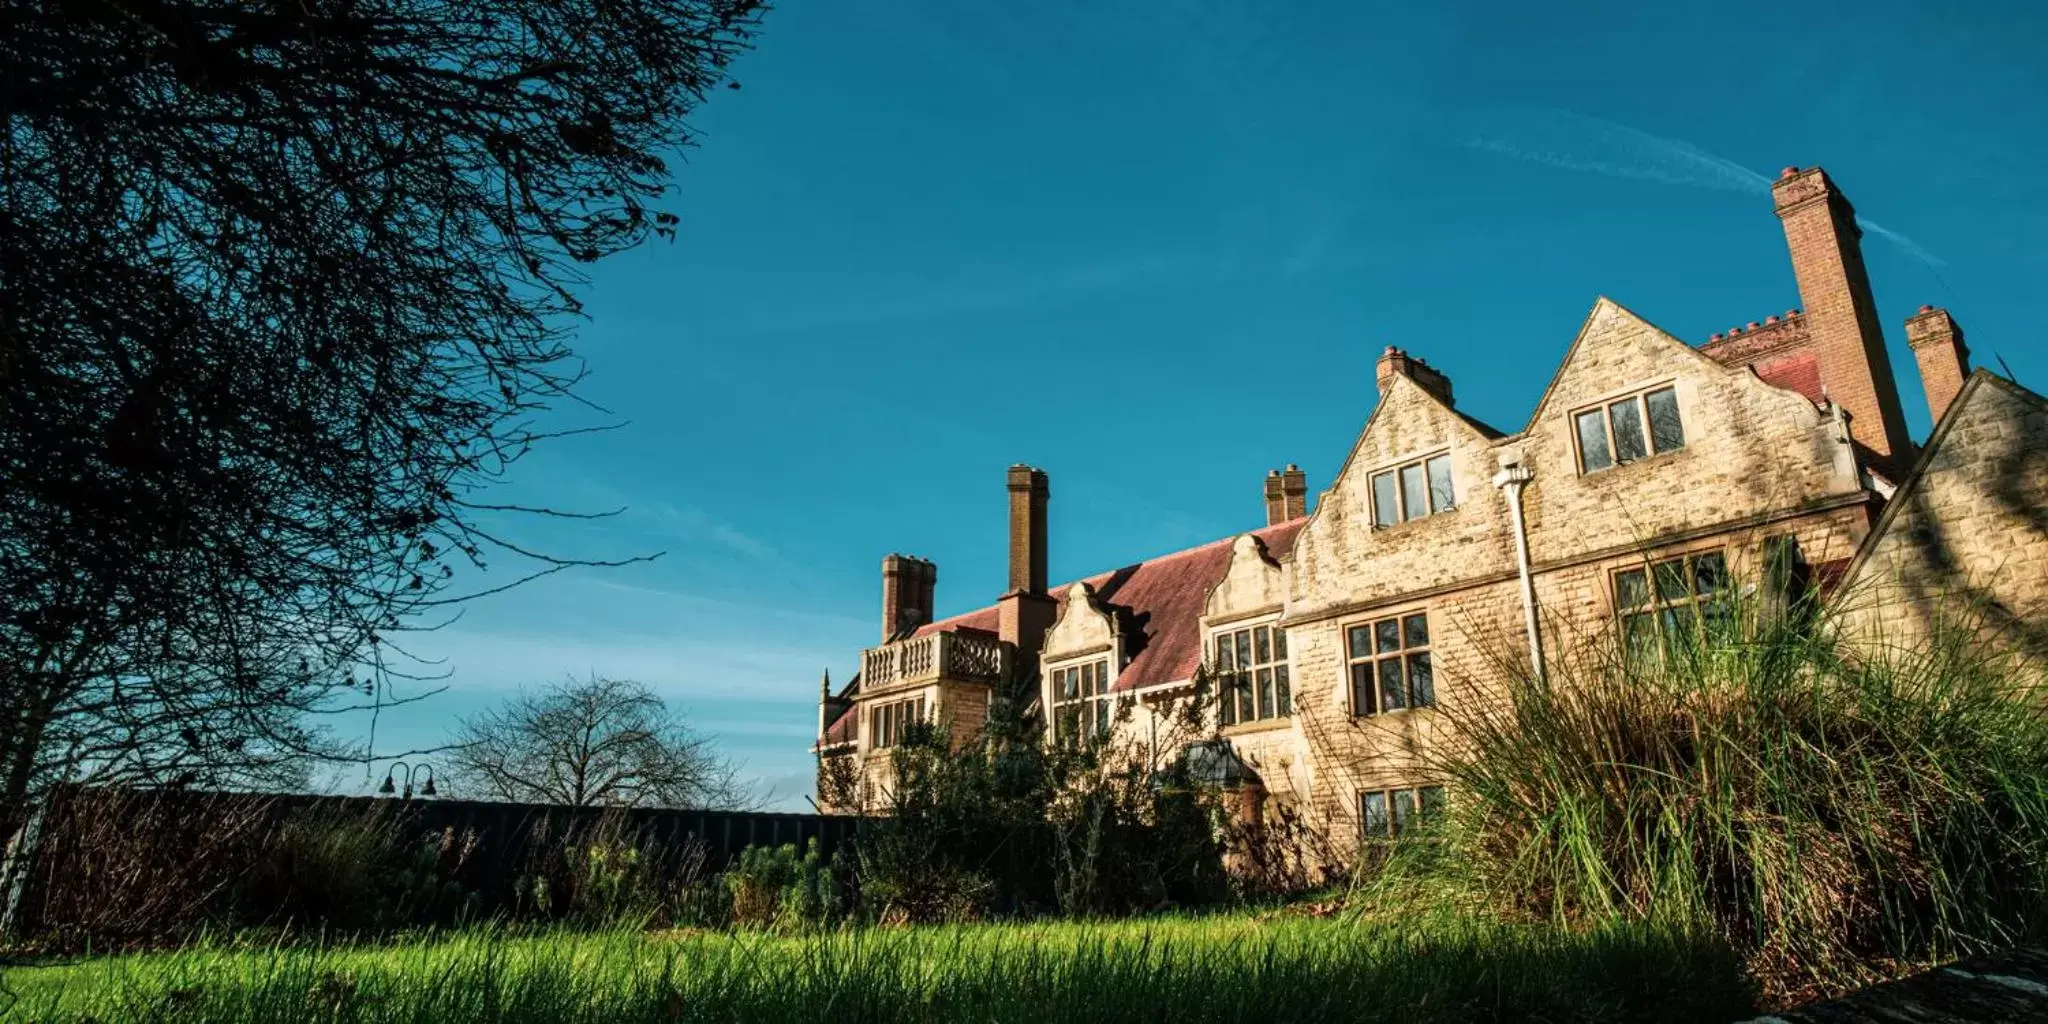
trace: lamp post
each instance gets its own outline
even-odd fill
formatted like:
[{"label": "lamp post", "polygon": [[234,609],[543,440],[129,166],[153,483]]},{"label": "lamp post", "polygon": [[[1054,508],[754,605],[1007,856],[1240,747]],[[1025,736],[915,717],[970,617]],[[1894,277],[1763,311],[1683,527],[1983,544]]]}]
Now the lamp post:
[{"label": "lamp post", "polygon": [[391,765],[378,791],[382,795],[391,795],[399,791],[394,780],[403,767],[403,786],[401,799],[410,799],[414,796],[416,775],[423,768],[426,773],[426,779],[418,791],[420,796],[431,797],[436,795],[434,771],[431,765],[423,763],[416,766],[400,759]]}]

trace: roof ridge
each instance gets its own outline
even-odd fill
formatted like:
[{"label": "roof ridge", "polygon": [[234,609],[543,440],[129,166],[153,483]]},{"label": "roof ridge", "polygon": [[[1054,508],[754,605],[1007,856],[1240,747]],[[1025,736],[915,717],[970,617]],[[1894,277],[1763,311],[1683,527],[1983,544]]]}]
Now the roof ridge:
[{"label": "roof ridge", "polygon": [[[1047,596],[1056,598],[1076,584],[1085,584],[1137,567],[1159,564],[1190,556],[1224,544],[1234,543],[1237,538],[1248,534],[1262,535],[1280,528],[1304,524],[1310,516],[1305,515],[1249,530],[1242,530],[1207,542],[1126,563],[1088,574],[1047,588]],[[942,618],[920,627],[920,633],[950,626],[986,613],[997,607],[992,603]]]}]

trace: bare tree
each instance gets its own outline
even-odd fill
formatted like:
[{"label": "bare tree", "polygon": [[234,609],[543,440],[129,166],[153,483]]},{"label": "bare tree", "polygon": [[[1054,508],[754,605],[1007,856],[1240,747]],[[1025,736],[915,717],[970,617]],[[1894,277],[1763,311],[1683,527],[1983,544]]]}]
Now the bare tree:
[{"label": "bare tree", "polygon": [[[578,318],[582,265],[675,230],[677,217],[658,211],[673,151],[693,141],[684,122],[750,37],[759,0],[127,0],[8,0],[0,15],[0,479],[0,835],[28,795],[56,780],[85,777],[145,783],[271,780],[307,754],[339,754],[306,716],[397,699],[391,682],[419,673],[393,639],[460,599],[573,565],[510,538],[508,517],[567,513],[494,504],[484,492],[536,443],[572,430],[540,425],[540,414],[569,402],[584,370],[565,343]],[[510,560],[510,578],[470,584],[465,573]]]},{"label": "bare tree", "polygon": [[694,734],[661,698],[641,683],[594,676],[583,682],[570,680],[517,696],[499,708],[461,721],[454,732],[449,769],[450,793],[513,801],[577,806],[730,808],[740,806],[745,798],[736,778],[736,765],[718,753],[710,741]]}]

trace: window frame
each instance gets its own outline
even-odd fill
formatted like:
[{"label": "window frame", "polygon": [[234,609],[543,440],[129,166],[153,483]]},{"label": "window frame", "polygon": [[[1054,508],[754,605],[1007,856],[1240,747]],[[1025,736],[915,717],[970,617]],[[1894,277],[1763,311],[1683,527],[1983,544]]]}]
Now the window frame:
[{"label": "window frame", "polygon": [[[1442,783],[1417,783],[1412,785],[1380,786],[1357,790],[1354,802],[1357,811],[1359,838],[1362,843],[1390,843],[1404,838],[1406,833],[1432,818],[1440,818],[1448,801],[1448,795]],[[1374,815],[1368,808],[1369,802],[1377,797],[1379,828],[1374,828]],[[1407,811],[1401,811],[1405,796]],[[1431,805],[1431,793],[1434,797],[1434,810]],[[1404,824],[1412,820],[1414,825]]]},{"label": "window frame", "polygon": [[[1683,412],[1678,401],[1677,381],[1665,381],[1607,397],[1571,410],[1566,417],[1578,474],[1584,476],[1682,451],[1688,446]],[[1659,448],[1650,409],[1649,397],[1669,392],[1673,414],[1677,418],[1678,442],[1670,447]],[[1624,405],[1633,407],[1643,448],[1642,454],[1625,459],[1621,457],[1614,421],[1614,408]],[[1605,465],[1594,467],[1588,465],[1585,439],[1580,427],[1581,418],[1595,413],[1599,415],[1607,461]]]},{"label": "window frame", "polygon": [[[1285,632],[1273,618],[1261,621],[1233,623],[1212,630],[1209,645],[1216,682],[1217,724],[1218,729],[1262,726],[1291,720],[1294,713],[1290,655]],[[1240,665],[1239,650],[1251,655],[1249,665]]]},{"label": "window frame", "polygon": [[[1451,462],[1452,451],[1446,448],[1421,456],[1402,460],[1372,471],[1367,477],[1367,494],[1369,519],[1374,529],[1389,529],[1454,511],[1458,508],[1454,466]],[[1383,478],[1393,486],[1392,505],[1397,517],[1393,522],[1381,522],[1378,485]],[[1411,501],[1406,476],[1408,470],[1419,471],[1424,511],[1416,515],[1408,514]],[[1444,468],[1447,500],[1439,506],[1431,467],[1440,463]]]},{"label": "window frame", "polygon": [[870,709],[871,749],[889,749],[901,744],[909,727],[929,722],[926,695],[920,694],[916,696],[893,699],[876,703]]},{"label": "window frame", "polygon": [[[1054,742],[1063,745],[1077,745],[1083,738],[1088,745],[1096,745],[1108,740],[1114,717],[1114,695],[1110,692],[1111,682],[1108,658],[1099,656],[1071,660],[1049,670],[1051,713],[1048,717]],[[1070,677],[1075,681],[1073,696],[1063,696],[1064,681]],[[1064,721],[1068,709],[1074,710],[1074,727],[1070,730]]]},{"label": "window frame", "polygon": [[[1364,718],[1439,706],[1435,682],[1434,633],[1427,608],[1412,608],[1343,623],[1341,632],[1346,710],[1351,718]],[[1383,662],[1395,662],[1401,669],[1400,691],[1401,705],[1390,708],[1386,698],[1386,676],[1380,667]],[[1368,709],[1360,710],[1360,669],[1368,670],[1371,701]],[[1426,670],[1426,690],[1416,688],[1412,660],[1419,655]],[[1392,626],[1396,643],[1392,648],[1382,647],[1384,627]],[[1411,643],[1411,623],[1422,619],[1421,641]],[[1362,631],[1370,649],[1360,654],[1356,642]]]},{"label": "window frame", "polygon": [[[1610,570],[1610,592],[1617,633],[1624,654],[1631,658],[1641,656],[1634,641],[1632,620],[1647,621],[1656,657],[1667,659],[1675,648],[1665,622],[1681,612],[1691,624],[1691,639],[1696,645],[1705,639],[1710,621],[1731,611],[1736,592],[1727,549],[1712,546],[1673,553]],[[1718,564],[1718,585],[1711,589],[1702,589],[1699,564],[1710,561]],[[1683,594],[1664,594],[1660,585],[1673,577],[1663,573],[1666,566],[1678,565],[1678,579],[1683,587]],[[1638,579],[1643,599],[1637,603],[1628,600],[1624,578]]]}]

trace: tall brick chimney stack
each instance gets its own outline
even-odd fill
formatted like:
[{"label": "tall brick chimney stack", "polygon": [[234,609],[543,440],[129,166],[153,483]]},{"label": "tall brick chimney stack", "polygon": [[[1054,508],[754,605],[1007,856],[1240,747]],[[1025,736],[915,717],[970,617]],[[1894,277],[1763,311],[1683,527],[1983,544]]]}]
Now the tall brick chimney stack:
[{"label": "tall brick chimney stack", "polygon": [[1947,310],[1924,304],[1916,314],[1905,321],[1906,336],[1915,356],[1932,419],[1938,424],[1961,389],[1970,372],[1968,353],[1963,331]]},{"label": "tall brick chimney stack", "polygon": [[1377,364],[1377,378],[1379,393],[1385,395],[1395,376],[1406,376],[1435,396],[1446,405],[1454,405],[1452,386],[1449,378],[1423,361],[1394,346],[1387,346]]},{"label": "tall brick chimney stack", "polygon": [[1015,646],[1019,664],[1035,671],[1037,657],[1058,605],[1047,593],[1047,510],[1049,487],[1047,475],[1041,470],[1020,463],[1008,469],[1007,486],[1009,497],[1009,590],[998,602],[998,638]]},{"label": "tall brick chimney stack", "polygon": [[898,554],[890,554],[882,562],[883,591],[882,640],[886,643],[932,620],[937,572],[935,564],[924,559]]},{"label": "tall brick chimney stack", "polygon": [[1896,384],[1860,248],[1860,230],[1851,204],[1821,168],[1786,167],[1772,187],[1776,210],[1782,221],[1821,383],[1829,398],[1849,413],[1852,437],[1887,460],[1893,470],[1911,456],[1913,446],[1905,426]]},{"label": "tall brick chimney stack", "polygon": [[1303,517],[1307,514],[1307,487],[1305,474],[1297,465],[1290,463],[1281,474],[1282,487],[1284,500],[1284,514],[1282,522]]},{"label": "tall brick chimney stack", "polygon": [[1007,477],[1009,500],[1009,590],[1043,595],[1047,585],[1047,505],[1049,497],[1048,479],[1044,471],[1022,464],[1010,466]]},{"label": "tall brick chimney stack", "polygon": [[1266,524],[1270,526],[1287,520],[1284,487],[1280,471],[1276,469],[1268,472],[1264,482],[1264,492],[1266,519]]}]

